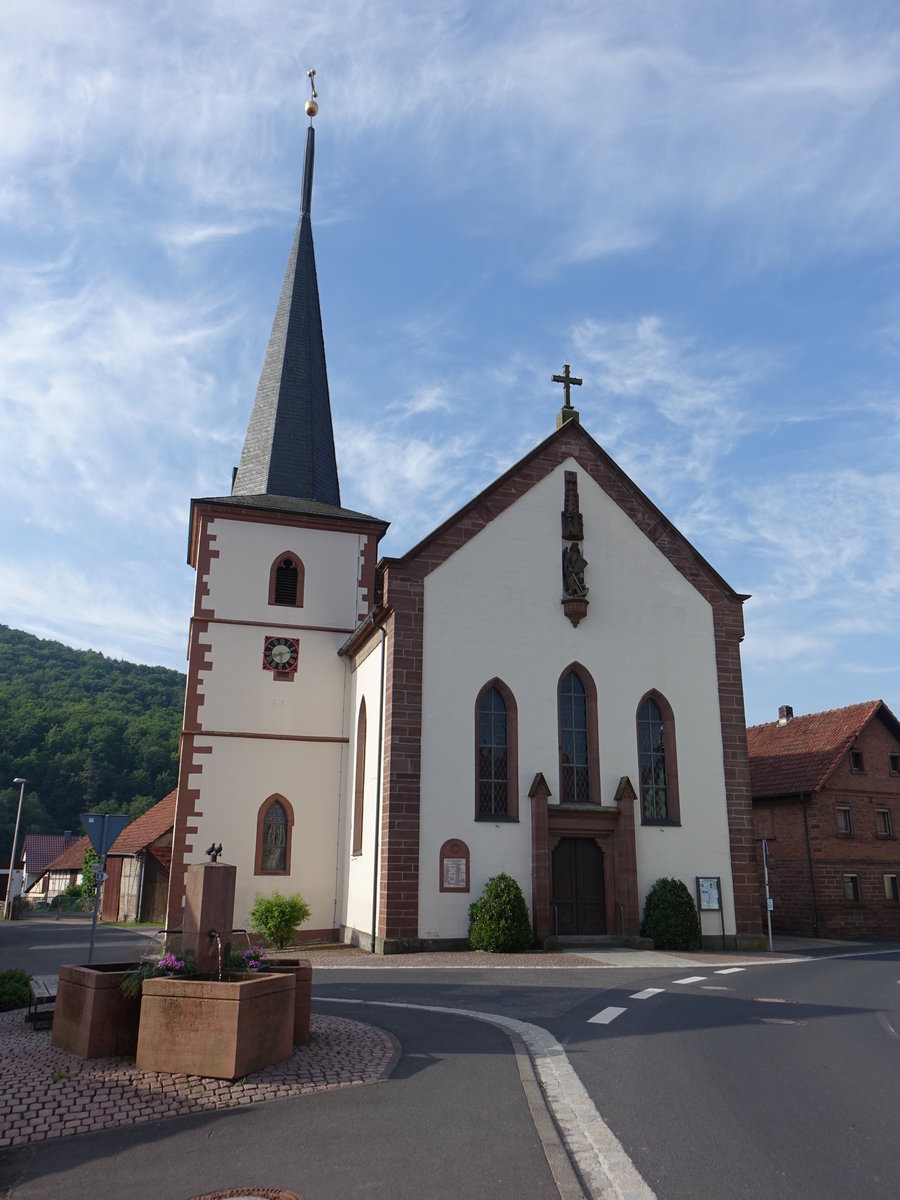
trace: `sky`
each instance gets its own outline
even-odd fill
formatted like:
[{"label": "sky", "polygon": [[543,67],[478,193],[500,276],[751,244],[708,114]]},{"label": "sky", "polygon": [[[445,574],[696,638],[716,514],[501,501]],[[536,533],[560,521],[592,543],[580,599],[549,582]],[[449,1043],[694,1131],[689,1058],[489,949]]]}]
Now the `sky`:
[{"label": "sky", "polygon": [[742,654],[748,724],[775,719],[781,703],[801,714],[880,697],[900,715],[900,383],[900,11],[893,2],[828,0],[606,0],[496,1],[334,0],[318,6],[266,0],[3,0],[0,24],[0,623],[117,658],[184,669],[194,576],[186,561],[190,497],[226,495],[240,453],[297,216],[311,66],[319,93],[313,222],[342,504],[392,521],[380,552],[400,555],[553,430],[562,390],[549,379],[567,362],[585,382],[572,396],[587,430],[737,591],[748,593]]}]

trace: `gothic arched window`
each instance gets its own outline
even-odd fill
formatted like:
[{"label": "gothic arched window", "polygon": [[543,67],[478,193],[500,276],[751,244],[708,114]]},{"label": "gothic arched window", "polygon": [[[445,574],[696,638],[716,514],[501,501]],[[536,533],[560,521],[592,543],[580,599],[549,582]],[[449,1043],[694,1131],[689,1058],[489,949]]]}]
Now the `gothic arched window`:
[{"label": "gothic arched window", "polygon": [[273,605],[303,607],[304,580],[305,572],[302,560],[293,553],[284,553],[274,561],[270,570],[269,589],[269,603]]},{"label": "gothic arched window", "polygon": [[366,725],[367,726],[365,697],[363,698],[359,710],[356,745],[355,780],[352,844],[352,854],[362,854],[365,774]]},{"label": "gothic arched window", "polygon": [[675,751],[675,727],[671,708],[660,694],[654,692],[644,698],[639,706],[637,716],[638,756],[642,824],[670,824],[679,822],[678,790]]},{"label": "gothic arched window", "polygon": [[559,768],[560,772],[559,795],[562,804],[600,803],[599,760],[596,689],[590,674],[576,663],[561,676],[558,688]]},{"label": "gothic arched window", "polygon": [[484,685],[477,698],[475,711],[476,731],[476,795],[475,818],[483,820],[518,820],[517,727],[517,711],[514,697],[508,688],[497,678]]},{"label": "gothic arched window", "polygon": [[283,796],[273,795],[268,798],[260,808],[257,821],[257,836],[255,874],[272,874],[285,875],[290,873],[291,839],[294,818],[291,806]]}]

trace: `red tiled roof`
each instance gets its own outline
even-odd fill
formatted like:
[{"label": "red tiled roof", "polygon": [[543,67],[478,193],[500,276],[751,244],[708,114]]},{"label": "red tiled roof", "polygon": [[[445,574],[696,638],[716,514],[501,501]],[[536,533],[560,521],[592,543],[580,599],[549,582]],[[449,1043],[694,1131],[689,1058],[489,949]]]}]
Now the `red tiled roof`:
[{"label": "red tiled roof", "polygon": [[[109,851],[109,855],[129,855],[146,848],[173,827],[176,795],[175,789],[128,825],[118,837]],[[85,835],[75,841],[69,843],[67,848],[44,867],[44,871],[80,870],[85,850],[91,845],[89,836]]]},{"label": "red tiled roof", "polygon": [[115,856],[124,856],[133,854],[148,847],[161,836],[173,828],[175,816],[175,805],[177,790],[173,789],[170,793],[130,823],[117,838],[110,849],[109,854]]},{"label": "red tiled roof", "polygon": [[24,845],[25,860],[29,875],[42,874],[52,862],[70,846],[77,839],[72,837],[67,838],[63,835],[46,835],[30,834],[25,836]]},{"label": "red tiled roof", "polygon": [[86,834],[76,840],[69,843],[68,848],[44,868],[44,873],[49,871],[80,870],[82,866],[85,851],[90,845],[90,838]]},{"label": "red tiled roof", "polygon": [[747,731],[752,796],[756,798],[816,792],[825,784],[863,729],[879,712],[896,726],[896,720],[880,699],[829,711],[792,717],[786,724],[775,722],[750,727]]}]

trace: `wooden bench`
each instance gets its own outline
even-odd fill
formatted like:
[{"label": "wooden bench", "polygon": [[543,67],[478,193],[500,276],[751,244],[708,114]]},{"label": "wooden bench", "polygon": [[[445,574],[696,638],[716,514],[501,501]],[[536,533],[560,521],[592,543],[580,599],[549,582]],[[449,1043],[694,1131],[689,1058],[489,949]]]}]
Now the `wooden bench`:
[{"label": "wooden bench", "polygon": [[54,975],[33,976],[30,982],[30,1001],[26,1021],[31,1021],[36,1029],[40,1026],[45,1028],[52,1025],[57,993],[58,978]]}]

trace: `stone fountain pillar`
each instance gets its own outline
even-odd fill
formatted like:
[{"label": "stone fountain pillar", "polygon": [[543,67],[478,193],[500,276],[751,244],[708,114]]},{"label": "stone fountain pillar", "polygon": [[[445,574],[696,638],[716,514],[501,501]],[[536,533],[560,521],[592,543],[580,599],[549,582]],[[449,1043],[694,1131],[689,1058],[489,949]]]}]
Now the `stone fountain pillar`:
[{"label": "stone fountain pillar", "polygon": [[187,867],[186,896],[182,935],[182,951],[195,955],[200,973],[217,976],[219,972],[219,946],[215,937],[210,937],[210,931],[215,930],[221,940],[222,962],[227,959],[232,939],[236,870],[234,865],[217,862],[194,864]]}]

